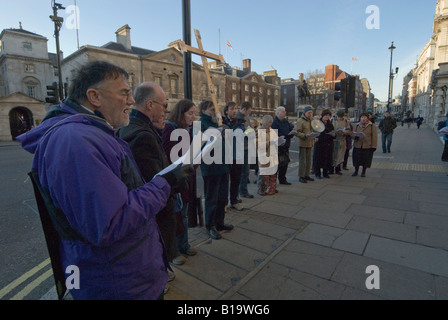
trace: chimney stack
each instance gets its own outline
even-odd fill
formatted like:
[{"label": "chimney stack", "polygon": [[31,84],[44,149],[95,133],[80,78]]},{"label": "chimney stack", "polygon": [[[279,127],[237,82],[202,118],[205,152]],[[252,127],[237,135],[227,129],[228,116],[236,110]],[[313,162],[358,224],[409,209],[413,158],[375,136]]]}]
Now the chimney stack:
[{"label": "chimney stack", "polygon": [[250,73],[251,71],[251,59],[244,59],[243,62],[243,71]]},{"label": "chimney stack", "polygon": [[117,43],[121,44],[128,50],[132,50],[130,35],[130,32],[131,28],[126,23],[126,25],[118,29],[116,32]]}]

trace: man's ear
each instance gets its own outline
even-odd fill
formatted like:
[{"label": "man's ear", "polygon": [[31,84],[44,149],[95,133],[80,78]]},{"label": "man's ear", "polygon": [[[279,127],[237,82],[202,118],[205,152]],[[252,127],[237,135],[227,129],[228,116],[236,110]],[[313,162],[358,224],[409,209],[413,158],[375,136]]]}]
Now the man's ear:
[{"label": "man's ear", "polygon": [[86,94],[87,98],[87,99],[91,105],[97,108],[100,108],[101,106],[101,102],[100,97],[97,90],[93,89],[88,89]]}]

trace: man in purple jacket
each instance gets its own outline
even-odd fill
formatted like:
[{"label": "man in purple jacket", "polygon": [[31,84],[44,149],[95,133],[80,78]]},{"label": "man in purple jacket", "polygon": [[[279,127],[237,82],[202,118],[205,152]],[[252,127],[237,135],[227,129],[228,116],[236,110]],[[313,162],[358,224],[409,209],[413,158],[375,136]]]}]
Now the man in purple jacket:
[{"label": "man in purple jacket", "polygon": [[134,102],[127,80],[128,74],[122,69],[106,62],[95,61],[83,66],[70,87],[69,98],[51,110],[39,126],[18,138],[26,150],[34,154],[32,170],[37,173],[40,185],[48,194],[49,200],[60,214],[51,216],[55,229],[66,231],[59,232],[61,261],[63,270],[70,266],[76,266],[79,270],[79,288],[70,290],[74,299],[155,299],[162,298],[167,279],[168,264],[165,258],[163,242],[160,236],[155,217],[164,206],[172,191],[176,193],[188,174],[188,168],[179,168],[161,177],[156,177],[150,182],[145,182],[137,167],[127,144],[116,136],[115,131],[128,124],[130,107]]}]

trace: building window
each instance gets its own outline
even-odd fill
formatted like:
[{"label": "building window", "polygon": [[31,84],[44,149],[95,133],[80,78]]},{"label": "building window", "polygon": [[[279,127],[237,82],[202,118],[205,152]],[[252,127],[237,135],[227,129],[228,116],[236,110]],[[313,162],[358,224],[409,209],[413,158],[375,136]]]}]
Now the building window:
[{"label": "building window", "polygon": [[232,101],[236,103],[238,103],[237,99],[237,95],[235,94],[233,94],[232,97]]},{"label": "building window", "polygon": [[29,51],[32,51],[32,43],[30,42],[23,42],[23,48]]},{"label": "building window", "polygon": [[2,40],[0,40],[0,52],[2,52],[3,44]]},{"label": "building window", "polygon": [[245,86],[245,91],[248,92],[249,90],[249,86],[247,83]]},{"label": "building window", "polygon": [[237,85],[234,81],[232,84],[232,90],[237,90]]},{"label": "building window", "polygon": [[178,94],[178,79],[176,78],[170,78],[170,86],[171,94]]},{"label": "building window", "polygon": [[25,64],[25,72],[31,73],[35,73],[35,69],[33,64]]},{"label": "building window", "polygon": [[254,85],[252,88],[252,92],[255,93],[257,92],[257,89]]},{"label": "building window", "polygon": [[35,87],[33,86],[27,86],[27,90],[28,96],[33,97],[34,99],[35,95]]},{"label": "building window", "polygon": [[154,82],[160,86],[162,86],[162,80],[160,76],[155,76],[154,78]]},{"label": "building window", "polygon": [[267,95],[270,96],[271,94],[271,89],[267,89]]}]

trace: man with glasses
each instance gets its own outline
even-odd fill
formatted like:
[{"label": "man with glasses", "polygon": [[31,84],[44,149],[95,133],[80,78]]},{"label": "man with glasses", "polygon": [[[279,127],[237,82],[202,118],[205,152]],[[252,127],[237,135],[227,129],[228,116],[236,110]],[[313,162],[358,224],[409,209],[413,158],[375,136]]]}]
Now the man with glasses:
[{"label": "man with glasses", "polygon": [[[155,217],[165,207],[171,194],[178,191],[187,178],[184,169],[177,169],[161,177],[145,182],[135,163],[128,145],[115,134],[116,130],[128,124],[130,108],[134,103],[127,80],[128,74],[123,69],[106,62],[95,61],[81,67],[71,85],[68,98],[49,112],[39,126],[18,138],[26,150],[34,154],[32,166],[32,177],[37,186],[36,191],[41,216],[49,216],[48,223],[43,225],[47,237],[51,237],[57,249],[49,249],[54,270],[67,270],[67,266],[76,266],[79,270],[79,287],[70,290],[74,299],[86,300],[111,299],[161,299],[166,284],[168,263]],[[60,285],[67,281],[59,278]],[[47,233],[48,228],[56,233]],[[71,274],[64,274],[66,279]]]},{"label": "man with glasses", "polygon": [[[128,143],[137,164],[145,180],[150,181],[159,172],[171,164],[164,151],[161,136],[159,133],[160,128],[159,123],[161,118],[168,112],[165,92],[158,84],[151,82],[144,82],[137,87],[134,92],[135,102],[134,108],[130,114],[130,120],[129,125],[119,130],[119,136]],[[176,238],[176,217],[174,212],[175,200],[171,197],[168,201],[166,207],[157,215],[156,219],[166,247],[167,248],[168,260],[176,264],[183,264],[186,260],[183,256],[178,253]]]}]

